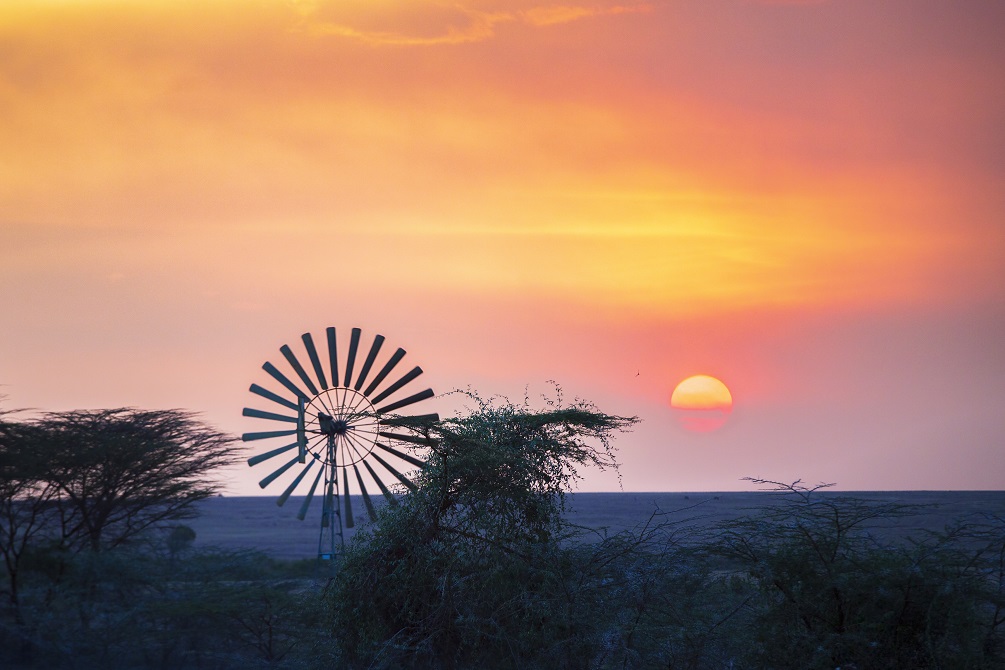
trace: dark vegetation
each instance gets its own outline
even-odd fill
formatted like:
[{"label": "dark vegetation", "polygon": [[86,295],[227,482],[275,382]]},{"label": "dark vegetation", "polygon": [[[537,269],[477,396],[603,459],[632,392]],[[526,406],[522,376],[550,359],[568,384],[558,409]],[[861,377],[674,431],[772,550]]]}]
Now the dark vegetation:
[{"label": "dark vegetation", "polygon": [[466,417],[414,427],[432,442],[427,467],[416,475],[417,490],[382,508],[378,521],[355,535],[332,578],[321,577],[315,561],[276,562],[258,553],[194,549],[195,532],[183,523],[197,502],[214,492],[210,471],[231,458],[231,441],[182,412],[104,411],[46,415],[34,421],[0,420],[0,548],[4,559],[0,633],[0,667],[79,668],[776,668],[780,669],[1005,668],[1005,519],[988,513],[906,539],[883,534],[885,524],[921,511],[915,506],[822,494],[822,487],[753,480],[771,491],[769,504],[743,517],[710,526],[692,522],[698,510],[658,510],[638,528],[614,534],[574,525],[566,514],[567,497],[583,468],[616,468],[609,439],[635,420],[606,415],[587,405],[529,407],[483,403]]}]

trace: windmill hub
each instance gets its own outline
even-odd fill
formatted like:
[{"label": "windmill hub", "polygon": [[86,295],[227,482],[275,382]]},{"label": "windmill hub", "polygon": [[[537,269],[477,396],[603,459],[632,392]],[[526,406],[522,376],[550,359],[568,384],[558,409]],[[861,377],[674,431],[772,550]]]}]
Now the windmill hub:
[{"label": "windmill hub", "polygon": [[321,433],[330,436],[344,436],[351,427],[348,421],[344,419],[335,419],[331,416],[323,412],[318,412],[317,416]]}]

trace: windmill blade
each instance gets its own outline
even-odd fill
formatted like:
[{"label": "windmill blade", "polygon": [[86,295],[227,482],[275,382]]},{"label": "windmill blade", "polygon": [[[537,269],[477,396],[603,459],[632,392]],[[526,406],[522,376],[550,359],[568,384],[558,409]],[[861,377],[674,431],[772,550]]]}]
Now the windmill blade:
[{"label": "windmill blade", "polygon": [[318,395],[318,390],[311,379],[309,378],[304,369],[288,345],[283,345],[280,349],[281,352],[313,395]]},{"label": "windmill blade", "polygon": [[361,332],[360,328],[352,328],[349,351],[347,359],[347,366],[343,386],[348,387],[351,382],[353,369]]},{"label": "windmill blade", "polygon": [[378,436],[393,440],[411,443],[421,446],[433,446],[438,443],[438,440],[429,437],[406,434],[395,433],[384,431],[378,431]]},{"label": "windmill blade", "polygon": [[318,473],[297,515],[298,519],[302,521],[305,517],[313,497],[324,472],[323,466]]},{"label": "windmill blade", "polygon": [[435,395],[431,388],[425,390],[376,410],[374,411],[378,416],[432,397]]},{"label": "windmill blade", "polygon": [[389,491],[377,474],[366,460],[362,461],[362,462],[365,467],[390,505],[397,505],[397,501],[393,494]]},{"label": "windmill blade", "polygon": [[372,404],[377,404],[405,385],[423,373],[422,368],[417,366],[407,373],[400,379],[382,392],[376,397],[371,400]]},{"label": "windmill blade", "polygon": [[241,438],[244,442],[288,436],[296,434],[296,430],[295,430],[273,431],[244,433]]},{"label": "windmill blade", "polygon": [[249,458],[247,462],[249,466],[253,466],[266,460],[290,450],[297,446],[297,443],[293,443]]},{"label": "windmill blade", "polygon": [[297,423],[297,417],[291,417],[286,415],[282,415],[249,408],[244,408],[242,414],[244,416],[272,420],[277,421]]},{"label": "windmill blade", "polygon": [[388,445],[376,442],[375,445],[387,452],[419,468],[425,468],[426,464],[425,462],[404,452],[396,450]]},{"label": "windmill blade", "polygon": [[396,365],[403,358],[406,353],[404,349],[398,348],[378,374],[364,391],[364,395],[368,397],[392,370]]},{"label": "windmill blade", "polygon": [[259,486],[264,489],[269,484],[289,469],[298,462],[298,458],[294,457],[293,459],[259,482]]},{"label": "windmill blade", "polygon": [[360,390],[385,339],[383,335],[377,334],[355,384],[354,388],[357,392]]},{"label": "windmill blade", "polygon": [[331,373],[332,385],[337,387],[339,378],[338,369],[338,361],[337,350],[336,331],[334,327],[328,327],[326,330],[329,354],[329,360]]},{"label": "windmill blade", "polygon": [[256,384],[252,384],[249,390],[253,393],[296,411],[298,405]]},{"label": "windmill blade", "polygon": [[375,452],[371,452],[371,456],[393,475],[407,488],[412,491],[416,491],[416,485],[410,480],[395,469],[385,461]]},{"label": "windmill blade", "polygon": [[351,501],[349,489],[349,482],[346,468],[342,468],[343,476],[344,509],[345,515],[345,527],[350,528],[354,527],[354,520],[352,512]]},{"label": "windmill blade", "polygon": [[292,392],[293,392],[296,397],[302,397],[307,398],[307,395],[269,362],[267,362],[263,365],[263,369],[275,379]]},{"label": "windmill blade", "polygon": [[277,506],[282,507],[292,493],[315,463],[314,461],[311,461],[298,475],[277,500],[276,502]]},{"label": "windmill blade", "polygon": [[364,484],[361,474],[356,464],[352,465],[363,498],[364,504],[366,508],[371,522],[376,521],[376,513],[373,504]]},{"label": "windmill blade", "polygon": [[320,382],[322,388],[326,390],[329,388],[314,342],[310,333],[302,333],[302,339],[315,372]]},{"label": "windmill blade", "polygon": [[381,418],[381,424],[385,426],[394,427],[401,427],[414,426],[439,421],[439,415],[435,413],[411,416],[401,416],[385,418]]}]

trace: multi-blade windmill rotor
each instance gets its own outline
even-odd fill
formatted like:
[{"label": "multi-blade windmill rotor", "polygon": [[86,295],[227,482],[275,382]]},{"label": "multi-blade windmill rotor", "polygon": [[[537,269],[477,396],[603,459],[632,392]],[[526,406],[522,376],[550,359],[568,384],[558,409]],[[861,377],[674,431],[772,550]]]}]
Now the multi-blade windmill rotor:
[{"label": "multi-blade windmill rotor", "polygon": [[423,373],[418,365],[399,377],[396,368],[407,352],[399,347],[370,379],[386,338],[377,334],[358,372],[356,366],[362,331],[353,327],[345,360],[339,360],[336,328],[326,329],[327,351],[325,366],[310,332],[301,336],[314,375],[309,374],[288,344],[279,349],[297,379],[293,379],[268,361],[262,367],[285,391],[278,393],[253,383],[249,391],[285,409],[277,412],[245,407],[242,415],[272,422],[280,429],[242,434],[243,441],[276,440],[286,443],[247,459],[251,467],[280,456],[290,458],[258,483],[263,489],[292,470],[296,473],[276,501],[282,507],[297,489],[306,493],[297,516],[303,521],[319,488],[323,498],[319,558],[334,558],[337,543],[343,543],[342,527],[354,527],[351,493],[359,493],[371,520],[377,516],[367,483],[373,483],[391,505],[397,501],[384,479],[391,478],[410,490],[415,486],[403,470],[422,468],[425,463],[410,450],[430,443],[415,427],[439,418],[436,413],[405,416],[397,412],[435,396],[431,388],[408,395],[407,385]]}]

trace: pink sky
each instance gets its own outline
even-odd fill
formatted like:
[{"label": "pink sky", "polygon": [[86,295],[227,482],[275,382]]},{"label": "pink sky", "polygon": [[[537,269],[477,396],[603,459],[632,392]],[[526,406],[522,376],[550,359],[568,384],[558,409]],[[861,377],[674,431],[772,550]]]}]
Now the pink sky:
[{"label": "pink sky", "polygon": [[[835,482],[843,489],[1000,489],[1005,483],[1005,95],[1005,5],[999,2],[488,2],[163,2],[31,0],[0,6],[0,278],[5,288],[0,323],[0,385],[5,407],[52,410],[122,406],[191,408],[222,429],[238,433],[262,427],[240,415],[265,360],[280,361],[279,347],[331,325],[382,334],[406,350],[437,392],[471,386],[486,395],[539,398],[553,380],[608,412],[640,416],[642,424],[617,440],[625,491],[744,489],[743,476]],[[729,386],[736,406],[724,428],[708,435],[684,432],[667,405],[675,383],[692,374],[714,374]],[[227,473],[230,494],[255,494],[261,473],[243,466]],[[587,472],[583,490],[615,490],[616,476]]]}]

